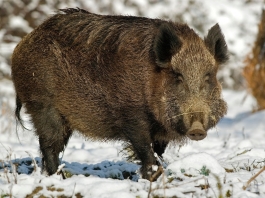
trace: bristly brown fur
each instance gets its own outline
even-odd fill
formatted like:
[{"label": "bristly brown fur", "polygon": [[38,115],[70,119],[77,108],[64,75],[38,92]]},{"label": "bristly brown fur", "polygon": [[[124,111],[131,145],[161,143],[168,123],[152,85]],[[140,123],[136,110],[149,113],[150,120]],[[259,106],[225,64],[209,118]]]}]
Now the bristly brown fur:
[{"label": "bristly brown fur", "polygon": [[61,9],[60,12],[51,17],[25,37],[17,46],[12,56],[12,76],[17,96],[17,108],[16,115],[19,119],[19,112],[23,104],[30,115],[38,136],[45,169],[49,175],[55,173],[59,164],[58,156],[67,144],[73,130],[77,130],[88,139],[105,141],[110,140],[126,142],[133,151],[142,164],[141,172],[144,178],[149,178],[148,172],[152,165],[156,163],[153,151],[161,157],[169,142],[183,143],[187,142],[187,133],[194,122],[201,123],[201,128],[208,129],[214,127],[219,120],[226,112],[226,104],[221,97],[221,87],[216,78],[219,63],[227,61],[227,48],[220,28],[216,26],[210,30],[204,41],[190,28],[186,25],[158,19],[151,19],[142,17],[126,16],[97,15],[78,8]]}]

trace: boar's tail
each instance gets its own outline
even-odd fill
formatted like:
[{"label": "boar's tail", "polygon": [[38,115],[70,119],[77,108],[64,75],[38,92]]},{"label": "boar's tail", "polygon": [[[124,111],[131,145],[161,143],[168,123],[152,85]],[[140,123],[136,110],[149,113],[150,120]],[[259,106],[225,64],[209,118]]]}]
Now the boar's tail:
[{"label": "boar's tail", "polygon": [[23,121],[20,115],[20,112],[22,107],[22,103],[19,97],[17,95],[16,97],[16,108],[15,112],[16,120],[16,124],[18,127],[18,123],[24,128],[22,129],[30,130],[28,129],[24,126]]}]

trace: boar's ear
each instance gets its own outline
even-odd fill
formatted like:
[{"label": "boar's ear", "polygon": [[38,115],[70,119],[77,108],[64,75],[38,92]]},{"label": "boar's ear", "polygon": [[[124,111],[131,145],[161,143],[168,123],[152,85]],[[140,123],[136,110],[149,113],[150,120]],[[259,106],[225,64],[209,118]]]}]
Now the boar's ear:
[{"label": "boar's ear", "polygon": [[211,53],[214,57],[217,62],[219,63],[223,63],[227,61],[228,59],[228,54],[227,45],[219,25],[217,24],[216,24],[209,30],[208,34],[205,38],[205,43]]},{"label": "boar's ear", "polygon": [[161,25],[160,25],[159,29],[154,41],[154,50],[156,58],[156,61],[159,66],[164,68],[168,67],[171,61],[172,56],[178,51],[179,51],[182,45],[182,43],[181,41],[176,34],[176,32],[173,27],[170,26],[170,24],[165,23]]}]

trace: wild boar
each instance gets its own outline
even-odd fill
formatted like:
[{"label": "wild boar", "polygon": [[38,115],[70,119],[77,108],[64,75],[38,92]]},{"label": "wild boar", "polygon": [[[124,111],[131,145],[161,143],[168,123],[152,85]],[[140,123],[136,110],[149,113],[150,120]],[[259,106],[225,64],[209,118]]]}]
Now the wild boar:
[{"label": "wild boar", "polygon": [[21,123],[20,112],[23,105],[30,116],[35,128],[35,132],[39,139],[40,148],[43,158],[43,168],[50,175],[55,173],[59,164],[58,154],[63,151],[74,129],[92,140],[104,140],[123,141],[129,144],[142,163],[141,170],[143,178],[150,179],[148,172],[156,161],[154,152],[161,156],[169,142],[184,143],[189,139],[194,140],[201,140],[206,137],[208,129],[214,127],[227,111],[227,106],[221,95],[221,86],[216,76],[219,65],[225,63],[228,59],[227,46],[224,37],[218,24],[214,25],[209,31],[207,36],[202,40],[188,25],[165,20],[131,16],[115,16],[94,14],[78,8],[63,9],[48,19],[21,40],[15,49],[12,58],[12,76],[16,93],[16,116]]}]

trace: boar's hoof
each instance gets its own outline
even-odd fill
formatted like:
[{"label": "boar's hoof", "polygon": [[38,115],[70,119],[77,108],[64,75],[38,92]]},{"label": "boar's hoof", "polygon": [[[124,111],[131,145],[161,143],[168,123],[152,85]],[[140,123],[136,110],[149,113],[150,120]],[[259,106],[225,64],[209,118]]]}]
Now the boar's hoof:
[{"label": "boar's hoof", "polygon": [[198,121],[195,121],[192,125],[188,132],[187,131],[187,136],[192,140],[197,140],[195,141],[201,140],[205,138],[207,134],[203,127],[202,123]]}]

